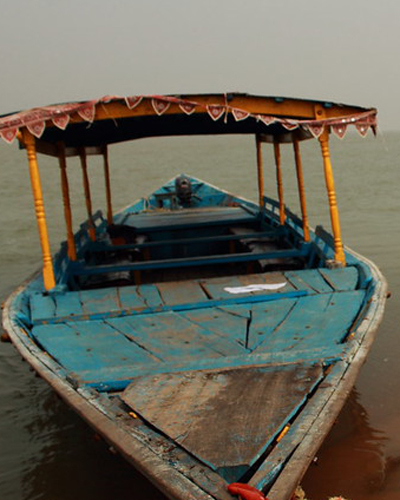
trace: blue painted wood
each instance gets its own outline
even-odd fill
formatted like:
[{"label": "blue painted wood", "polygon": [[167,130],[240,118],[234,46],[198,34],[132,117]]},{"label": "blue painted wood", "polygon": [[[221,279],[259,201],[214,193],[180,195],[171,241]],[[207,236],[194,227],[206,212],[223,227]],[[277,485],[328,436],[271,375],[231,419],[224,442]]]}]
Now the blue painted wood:
[{"label": "blue painted wood", "polygon": [[218,207],[218,211],[211,208],[206,208],[198,210],[192,209],[185,209],[177,211],[165,212],[151,212],[130,215],[124,219],[124,224],[132,226],[145,233],[159,231],[179,230],[189,228],[191,229],[208,226],[218,226],[232,224],[242,224],[255,222],[255,217],[250,215],[240,207]]},{"label": "blue painted wood", "polygon": [[30,302],[31,314],[32,322],[36,322],[46,320],[49,318],[54,318],[56,309],[55,303],[52,297],[48,295],[44,295],[41,293],[33,293],[30,298]]},{"label": "blue painted wood", "polygon": [[144,284],[137,288],[139,294],[148,308],[154,309],[163,308],[163,302],[159,292],[157,286],[153,284]]},{"label": "blue painted wood", "polygon": [[300,348],[285,352],[279,351],[273,351],[260,354],[254,353],[247,355],[222,357],[211,359],[197,359],[179,363],[177,361],[165,363],[160,363],[155,366],[151,366],[145,365],[133,367],[129,375],[125,377],[120,378],[114,377],[112,369],[108,374],[104,371],[98,378],[96,373],[86,373],[86,385],[101,392],[116,391],[124,390],[135,376],[150,375],[160,373],[177,373],[190,370],[198,370],[230,368],[237,366],[249,367],[267,363],[272,365],[279,364],[295,363],[300,360],[311,363],[323,362],[328,364],[340,360],[345,354],[346,348],[344,344],[333,344],[316,349],[308,349],[303,350]]},{"label": "blue painted wood", "polygon": [[319,270],[321,274],[328,283],[337,291],[345,291],[354,290],[357,286],[359,278],[359,273],[357,267],[346,267],[334,269],[322,268]]},{"label": "blue painted wood", "polygon": [[37,320],[34,324],[40,324],[47,323],[56,324],[74,320],[78,321],[86,319],[97,320],[120,316],[133,315],[141,314],[142,315],[149,315],[160,312],[176,311],[175,312],[199,309],[204,309],[216,307],[264,302],[284,298],[290,298],[301,297],[307,295],[307,291],[297,291],[279,294],[269,294],[249,295],[216,300],[211,299],[203,302],[198,302],[179,304],[167,306],[163,304],[161,297],[155,285],[141,285],[137,290],[144,304],[143,308],[137,307],[130,309],[124,309],[112,311],[100,312],[90,315],[84,314],[80,316],[53,317]]},{"label": "blue painted wood", "polygon": [[260,303],[251,307],[251,321],[249,325],[248,342],[248,349],[254,350],[265,341],[268,342],[268,340],[273,333],[282,323],[295,306],[299,299],[286,299],[267,303]]},{"label": "blue painted wood", "polygon": [[80,291],[79,294],[84,313],[90,315],[88,316],[95,314],[121,310],[121,306],[118,294],[117,289],[112,287],[103,289],[89,290]]},{"label": "blue painted wood", "polygon": [[284,273],[285,277],[298,289],[308,289],[315,292],[320,293],[329,293],[333,291],[332,287],[331,287],[321,275],[318,269],[305,269],[297,271],[288,271]]},{"label": "blue painted wood", "polygon": [[59,317],[77,316],[81,316],[85,314],[82,304],[81,297],[79,292],[64,292],[66,293],[53,294],[53,298],[56,304],[56,316]]},{"label": "blue painted wood", "polygon": [[120,303],[123,310],[140,310],[148,307],[143,297],[139,294],[138,289],[140,287],[132,286],[128,286],[126,287],[122,287],[118,288],[118,291]]},{"label": "blue painted wood", "polygon": [[156,285],[160,296],[164,305],[171,306],[178,304],[190,304],[194,302],[202,302],[208,299],[199,282],[194,280],[195,281],[161,282]]},{"label": "blue painted wood", "polygon": [[102,321],[83,321],[64,324],[37,326],[33,328],[33,336],[42,347],[65,368],[79,379],[88,380],[87,374],[91,375],[94,381],[100,382],[103,378],[108,376],[112,373],[115,378],[123,379],[128,377],[135,365],[142,364],[157,363],[157,359],[135,343],[131,342],[123,335]]},{"label": "blue painted wood", "polygon": [[73,274],[78,275],[94,275],[137,270],[151,270],[201,266],[223,264],[231,263],[250,262],[260,260],[297,258],[306,257],[309,250],[309,245],[304,245],[299,249],[278,250],[270,252],[242,253],[197,257],[156,260],[132,263],[114,264],[93,266],[76,264],[72,270]]},{"label": "blue painted wood", "polygon": [[300,298],[282,323],[257,347],[256,352],[265,352],[272,348],[287,351],[302,346],[302,348],[312,348],[323,345],[328,342],[339,343],[347,333],[359,311],[365,295],[364,291],[347,292],[317,295]]},{"label": "blue painted wood", "polygon": [[108,324],[128,337],[158,358],[164,361],[178,361],[182,359],[211,358],[238,354],[242,349],[220,336],[203,328],[180,315],[173,312],[164,312],[153,315],[130,316],[123,318],[114,318],[107,320]]},{"label": "blue painted wood", "polygon": [[224,309],[218,308],[195,310],[179,313],[184,317],[200,326],[220,335],[232,342],[241,346],[240,352],[243,354],[246,343],[247,327],[250,317],[250,307],[244,307],[245,315],[234,314],[237,306],[232,306]]}]

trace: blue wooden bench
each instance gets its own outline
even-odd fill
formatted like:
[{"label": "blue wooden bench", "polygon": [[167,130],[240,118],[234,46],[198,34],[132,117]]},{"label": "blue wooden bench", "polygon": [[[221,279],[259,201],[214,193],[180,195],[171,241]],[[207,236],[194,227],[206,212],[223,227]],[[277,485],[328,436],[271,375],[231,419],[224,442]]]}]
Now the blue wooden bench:
[{"label": "blue wooden bench", "polygon": [[71,274],[75,276],[96,275],[129,271],[139,271],[191,267],[238,263],[244,263],[262,260],[304,258],[308,255],[309,249],[309,244],[302,244],[300,248],[287,249],[268,252],[260,252],[238,253],[218,255],[183,258],[156,260],[128,263],[100,265],[85,265],[79,262],[75,263],[71,268]]}]

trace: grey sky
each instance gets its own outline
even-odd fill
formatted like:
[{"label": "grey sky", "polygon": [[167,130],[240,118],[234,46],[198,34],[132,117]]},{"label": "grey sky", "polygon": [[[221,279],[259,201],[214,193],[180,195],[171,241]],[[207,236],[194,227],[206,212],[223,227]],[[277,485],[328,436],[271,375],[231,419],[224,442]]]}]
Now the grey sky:
[{"label": "grey sky", "polygon": [[381,130],[399,129],[400,57],[400,2],[396,0],[302,0],[166,0],[66,0],[0,0],[0,62],[1,80],[0,113],[58,102],[96,98],[106,94],[125,95],[160,93],[217,92],[234,91],[331,100],[378,107]]}]

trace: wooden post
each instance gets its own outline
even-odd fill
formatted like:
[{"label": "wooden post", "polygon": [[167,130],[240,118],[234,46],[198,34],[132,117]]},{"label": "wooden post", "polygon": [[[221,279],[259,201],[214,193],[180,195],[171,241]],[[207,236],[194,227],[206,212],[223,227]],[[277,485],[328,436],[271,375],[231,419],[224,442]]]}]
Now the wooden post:
[{"label": "wooden post", "polygon": [[71,261],[76,261],[76,248],[72,224],[72,214],[70,202],[69,190],[69,186],[66,168],[67,166],[66,162],[65,149],[65,145],[62,143],[58,143],[57,146],[58,150],[61,179],[62,194],[63,196],[64,213],[67,235],[67,246],[68,256]]},{"label": "wooden post", "polygon": [[328,138],[329,140],[329,134],[327,128],[325,127],[324,131],[319,138],[323,158],[325,179],[327,189],[331,222],[334,241],[334,257],[336,262],[344,266],[345,266],[345,255],[343,249],[339,219],[333,173],[330,157]]},{"label": "wooden post", "polygon": [[43,200],[42,189],[37,161],[35,139],[33,135],[26,129],[23,130],[23,140],[27,150],[27,152],[32,190],[34,200],[35,212],[38,228],[40,243],[42,251],[43,265],[43,277],[45,289],[50,290],[55,287],[55,280],[53,267],[45,213]]},{"label": "wooden post", "polygon": [[299,196],[302,216],[303,227],[304,241],[310,241],[309,224],[307,211],[306,206],[306,202],[304,182],[303,172],[300,152],[299,141],[295,139],[293,142],[294,151],[296,168],[297,179]]},{"label": "wooden post", "polygon": [[264,202],[263,200],[264,194],[264,190],[263,167],[263,163],[262,154],[261,141],[258,135],[256,135],[256,140],[257,162],[258,184],[259,202],[259,206],[262,211],[263,208]]},{"label": "wooden post", "polygon": [[92,241],[95,241],[95,230],[93,222],[92,213],[92,208],[90,188],[89,180],[87,170],[87,161],[86,152],[84,147],[79,149],[79,154],[81,161],[85,199],[87,211],[89,228],[89,236]]},{"label": "wooden post", "polygon": [[113,215],[111,197],[111,193],[110,174],[109,169],[108,148],[106,144],[103,150],[104,166],[105,186],[106,192],[107,214],[107,221],[109,225],[113,223]]},{"label": "wooden post", "polygon": [[285,224],[286,217],[285,214],[284,195],[282,177],[281,163],[281,159],[280,148],[279,143],[274,143],[274,149],[276,168],[277,187],[279,202],[280,222],[281,226]]}]

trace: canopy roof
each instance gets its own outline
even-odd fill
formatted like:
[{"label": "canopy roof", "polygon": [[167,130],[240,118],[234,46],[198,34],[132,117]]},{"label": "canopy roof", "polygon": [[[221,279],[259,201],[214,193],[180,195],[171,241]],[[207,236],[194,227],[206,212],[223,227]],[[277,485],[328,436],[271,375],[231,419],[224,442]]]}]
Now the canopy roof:
[{"label": "canopy roof", "polygon": [[0,117],[0,135],[8,144],[25,128],[37,138],[37,151],[57,156],[57,142],[65,143],[67,156],[77,154],[79,147],[86,147],[97,153],[104,145],[145,137],[216,134],[259,134],[265,142],[291,142],[295,139],[302,140],[320,136],[326,126],[340,138],[344,136],[349,125],[353,125],[361,135],[365,136],[370,126],[375,132],[377,111],[373,108],[365,108],[328,102],[278,97],[259,96],[238,93],[172,96],[151,95],[122,97],[108,96],[95,100],[54,105],[32,109]]}]

